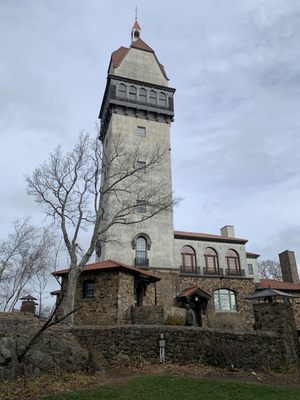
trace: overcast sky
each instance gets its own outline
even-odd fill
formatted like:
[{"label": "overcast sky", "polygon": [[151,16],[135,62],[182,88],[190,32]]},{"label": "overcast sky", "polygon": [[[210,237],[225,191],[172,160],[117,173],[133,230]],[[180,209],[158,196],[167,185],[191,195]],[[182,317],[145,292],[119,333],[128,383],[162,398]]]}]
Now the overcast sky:
[{"label": "overcast sky", "polygon": [[32,172],[60,142],[71,148],[82,129],[94,132],[106,80],[106,74],[111,52],[121,46],[130,46],[130,33],[134,18],[134,8],[138,4],[138,19],[142,28],[142,39],[154,49],[160,61],[165,67],[172,87],[176,87],[175,108],[175,121],[172,126],[173,187],[176,193],[184,196],[185,200],[175,211],[174,223],[175,229],[218,234],[223,224],[235,225],[236,236],[249,239],[247,250],[262,254],[261,259],[272,258],[277,260],[277,254],[287,248],[295,251],[300,262],[300,106],[300,0],[225,0],[155,1],[121,0],[112,2],[97,0],[0,0],[0,180],[1,194],[0,239],[5,237],[14,218],[29,215],[38,223],[43,223],[43,213],[26,193],[24,175]]}]

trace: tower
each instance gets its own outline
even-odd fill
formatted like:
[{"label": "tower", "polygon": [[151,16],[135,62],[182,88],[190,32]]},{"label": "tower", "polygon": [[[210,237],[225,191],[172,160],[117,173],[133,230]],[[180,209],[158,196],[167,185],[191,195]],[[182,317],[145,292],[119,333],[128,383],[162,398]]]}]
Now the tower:
[{"label": "tower", "polygon": [[[129,48],[121,47],[112,53],[108,71],[107,82],[99,116],[101,121],[100,134],[105,158],[109,159],[118,142],[126,156],[124,162],[131,162],[138,166],[140,176],[125,190],[107,192],[103,199],[102,207],[104,211],[102,227],[109,222],[118,211],[119,204],[127,201],[136,202],[136,214],[145,212],[147,205],[147,201],[140,197],[136,186],[142,182],[160,190],[162,196],[172,196],[170,141],[170,126],[174,116],[173,98],[175,89],[168,87],[168,78],[163,66],[158,60],[153,49],[146,44],[141,38],[141,29],[139,23],[135,21],[131,33],[131,44]],[[141,268],[152,268],[167,269],[174,268],[174,247],[173,214],[172,208],[163,211],[149,219],[135,224],[130,224],[132,216],[124,216],[124,224],[121,220],[100,236],[101,250],[98,254],[98,259],[103,260],[111,259]],[[108,181],[114,174],[113,166],[108,160],[106,169],[102,177],[102,188],[108,185]],[[150,168],[145,167],[157,152],[163,154],[158,163]]]}]

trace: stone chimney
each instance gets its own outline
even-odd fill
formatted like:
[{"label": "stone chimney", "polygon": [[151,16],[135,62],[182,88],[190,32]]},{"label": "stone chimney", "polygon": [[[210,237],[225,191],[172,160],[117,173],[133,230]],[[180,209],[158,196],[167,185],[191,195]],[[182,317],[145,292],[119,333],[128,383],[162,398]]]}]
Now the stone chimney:
[{"label": "stone chimney", "polygon": [[234,230],[234,226],[230,225],[226,225],[220,230],[221,232],[221,236],[226,237],[234,238],[235,236]]},{"label": "stone chimney", "polygon": [[282,275],[283,281],[295,283],[299,283],[299,279],[296,261],[294,252],[289,250],[287,250],[279,254],[279,257]]}]

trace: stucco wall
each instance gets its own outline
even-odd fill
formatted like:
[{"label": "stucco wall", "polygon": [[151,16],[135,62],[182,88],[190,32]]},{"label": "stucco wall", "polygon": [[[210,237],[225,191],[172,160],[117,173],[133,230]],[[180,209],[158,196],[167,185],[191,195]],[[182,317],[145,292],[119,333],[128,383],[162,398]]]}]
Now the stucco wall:
[{"label": "stucco wall", "polygon": [[114,69],[113,74],[115,75],[149,83],[166,86],[168,86],[168,82],[163,75],[153,53],[132,48],[130,48],[126,56],[122,61],[118,67]]},{"label": "stucco wall", "polygon": [[[159,122],[149,121],[127,116],[113,114],[111,118],[107,139],[108,139],[107,147],[110,148],[112,139],[120,136],[122,144],[127,149],[122,152],[130,159],[133,158],[130,154],[138,151],[139,156],[135,156],[137,160],[149,162],[149,158],[158,148],[160,152],[164,151],[164,155],[152,170],[148,169],[142,177],[147,187],[155,190],[162,195],[171,194],[172,190],[171,177],[170,142],[170,129],[168,124]],[[131,225],[118,225],[112,226],[107,234],[102,236],[104,240],[102,247],[102,251],[101,260],[111,259],[132,265],[134,265],[135,251],[132,247],[132,241],[135,236],[140,233],[145,233],[151,238],[151,248],[148,252],[149,266],[156,268],[174,268],[173,212],[170,210],[162,212],[158,215],[142,223]],[[109,218],[116,214],[120,207],[120,203],[116,200],[114,192],[107,198],[105,206]],[[124,199],[129,195],[134,205],[138,199],[138,193],[135,189],[132,193],[118,193]],[[144,126],[146,129],[146,137],[139,137],[136,132],[137,126]],[[132,217],[128,216],[128,221],[132,220]]]}]

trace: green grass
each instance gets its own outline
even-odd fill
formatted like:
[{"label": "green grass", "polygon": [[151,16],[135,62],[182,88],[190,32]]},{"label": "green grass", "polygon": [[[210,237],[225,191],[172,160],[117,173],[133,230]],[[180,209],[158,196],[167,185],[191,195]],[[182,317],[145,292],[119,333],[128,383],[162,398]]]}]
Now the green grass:
[{"label": "green grass", "polygon": [[134,378],[125,383],[105,386],[96,390],[56,395],[51,395],[45,398],[51,400],[99,400],[103,399],[122,400],[195,400],[261,400],[300,400],[300,389],[291,389],[284,387],[273,386],[258,384],[248,384],[233,382],[222,382],[214,380],[186,377],[173,377],[167,376],[153,377]]}]

